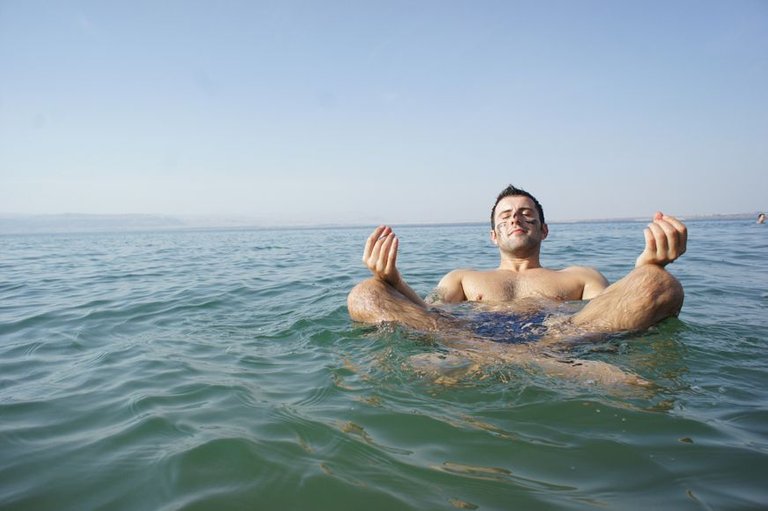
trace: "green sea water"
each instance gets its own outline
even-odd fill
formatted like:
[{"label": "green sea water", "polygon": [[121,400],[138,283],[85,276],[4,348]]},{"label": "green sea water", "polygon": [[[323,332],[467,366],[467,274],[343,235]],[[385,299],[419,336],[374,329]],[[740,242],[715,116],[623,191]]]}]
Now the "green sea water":
[{"label": "green sea water", "polygon": [[[0,510],[275,510],[754,509],[768,508],[768,266],[768,227],[745,221],[691,221],[688,253],[669,267],[687,289],[682,315],[644,333],[578,347],[580,357],[609,362],[654,382],[653,389],[619,389],[558,379],[523,367],[495,365],[451,385],[439,384],[410,365],[411,356],[441,351],[440,341],[397,328],[373,328],[351,323],[346,312],[345,293],[368,274],[359,257],[370,229],[243,230],[13,235],[0,236]],[[458,267],[492,268],[498,261],[484,225],[396,227],[401,241],[399,265],[414,289],[426,295],[445,272]],[[542,260],[549,267],[583,264],[598,267],[612,282],[628,272],[643,245],[642,223],[551,224]]]}]

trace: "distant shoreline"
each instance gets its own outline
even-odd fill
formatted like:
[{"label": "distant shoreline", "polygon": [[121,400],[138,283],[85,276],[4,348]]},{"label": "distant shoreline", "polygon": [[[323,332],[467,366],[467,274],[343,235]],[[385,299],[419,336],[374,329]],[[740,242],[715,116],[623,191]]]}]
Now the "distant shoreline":
[{"label": "distant shoreline", "polygon": [[[280,224],[241,217],[191,217],[168,215],[138,214],[117,214],[111,215],[89,214],[50,214],[44,215],[0,214],[0,235],[21,234],[91,233],[108,232],[183,231],[222,229],[242,230],[251,229],[313,229],[336,228],[365,228],[375,226],[371,223]],[[755,220],[757,213],[735,213],[731,214],[689,215],[679,217],[687,221]],[[578,219],[572,220],[555,220],[548,223],[554,224],[628,222],[647,222],[648,218],[638,217],[619,217],[613,218]],[[468,222],[402,223],[394,224],[405,227],[420,227],[450,225],[483,225],[484,221]]]}]

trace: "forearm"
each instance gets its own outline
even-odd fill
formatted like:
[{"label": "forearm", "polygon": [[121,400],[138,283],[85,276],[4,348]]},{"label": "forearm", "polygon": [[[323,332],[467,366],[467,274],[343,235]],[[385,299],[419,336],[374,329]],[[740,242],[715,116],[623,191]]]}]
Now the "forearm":
[{"label": "forearm", "polygon": [[428,307],[427,303],[406,283],[404,279],[400,278],[398,284],[393,286],[394,288],[409,300],[415,304],[425,309],[429,308]]}]

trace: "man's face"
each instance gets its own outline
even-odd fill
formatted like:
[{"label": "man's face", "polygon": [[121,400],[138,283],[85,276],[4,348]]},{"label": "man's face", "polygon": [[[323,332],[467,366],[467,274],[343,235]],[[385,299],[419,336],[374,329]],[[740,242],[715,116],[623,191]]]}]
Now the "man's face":
[{"label": "man's face", "polygon": [[499,201],[494,212],[495,227],[491,234],[491,241],[502,250],[515,252],[534,249],[538,250],[542,240],[546,238],[548,231],[547,225],[541,223],[535,204],[531,199],[525,196],[508,196]]}]

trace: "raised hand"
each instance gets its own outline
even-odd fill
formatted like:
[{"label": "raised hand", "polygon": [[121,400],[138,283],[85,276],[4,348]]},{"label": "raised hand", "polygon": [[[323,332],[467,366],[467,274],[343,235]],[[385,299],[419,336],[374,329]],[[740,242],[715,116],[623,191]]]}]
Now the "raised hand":
[{"label": "raised hand", "polygon": [[373,232],[366,241],[362,260],[375,277],[388,283],[395,287],[400,285],[402,278],[396,266],[398,246],[398,240],[395,234],[389,226],[379,226]]},{"label": "raised hand", "polygon": [[392,287],[405,298],[423,309],[428,309],[427,303],[405,282],[396,266],[399,242],[391,228],[387,226],[378,226],[368,238],[366,242],[362,259],[364,263],[373,274],[374,278],[385,282]]},{"label": "raised hand", "polygon": [[645,243],[645,248],[636,261],[636,267],[647,264],[654,264],[662,267],[674,261],[686,252],[687,240],[687,227],[676,218],[656,211],[652,222],[644,229]]}]

